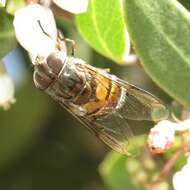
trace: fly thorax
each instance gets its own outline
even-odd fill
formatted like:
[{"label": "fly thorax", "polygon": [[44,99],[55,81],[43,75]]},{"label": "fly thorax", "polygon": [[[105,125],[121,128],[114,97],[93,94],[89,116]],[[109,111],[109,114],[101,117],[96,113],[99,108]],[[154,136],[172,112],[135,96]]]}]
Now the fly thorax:
[{"label": "fly thorax", "polygon": [[55,99],[60,99],[65,102],[65,101],[69,102],[73,102],[77,101],[78,98],[85,88],[86,85],[85,74],[83,71],[83,70],[78,69],[78,66],[72,62],[74,58],[68,58],[64,66],[61,70],[56,81],[51,85],[50,84],[49,88],[45,91],[52,96],[54,96]]}]

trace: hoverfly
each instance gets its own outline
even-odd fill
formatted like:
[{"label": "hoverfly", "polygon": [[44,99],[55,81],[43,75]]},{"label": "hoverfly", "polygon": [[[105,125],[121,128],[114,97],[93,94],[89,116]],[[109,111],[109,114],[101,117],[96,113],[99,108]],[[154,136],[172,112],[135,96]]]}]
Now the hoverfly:
[{"label": "hoverfly", "polygon": [[37,57],[35,65],[34,78],[34,82],[37,88],[43,90],[48,94],[63,107],[67,110],[102,141],[114,150],[122,154],[129,155],[128,147],[133,137],[131,129],[128,123],[129,120],[142,120],[159,121],[168,117],[168,111],[165,105],[160,100],[149,93],[126,82],[111,74],[106,70],[94,67],[85,63],[82,59],[76,58],[72,55],[70,56],[66,55],[65,51],[62,47],[63,39],[59,34],[57,39],[58,43],[57,51],[52,53],[46,58],[41,58]]}]

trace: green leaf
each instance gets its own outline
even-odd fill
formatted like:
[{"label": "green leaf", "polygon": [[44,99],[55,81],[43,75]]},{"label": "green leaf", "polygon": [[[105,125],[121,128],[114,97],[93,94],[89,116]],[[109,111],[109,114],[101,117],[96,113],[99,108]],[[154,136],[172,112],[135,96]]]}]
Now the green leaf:
[{"label": "green leaf", "polygon": [[[133,176],[131,175],[130,174],[127,169],[127,157],[114,152],[111,152],[102,163],[100,166],[100,172],[102,176],[103,180],[110,190],[141,190],[144,188],[136,187],[132,182],[132,180]],[[135,166],[137,164],[134,164],[134,168]],[[137,166],[138,168],[138,163]]]},{"label": "green leaf", "polygon": [[14,15],[17,10],[26,6],[26,1],[22,0],[8,0],[7,2],[6,9],[9,14]]},{"label": "green leaf", "polygon": [[97,0],[89,0],[89,4],[88,11],[82,14],[76,15],[76,23],[81,34],[94,49],[103,55],[111,59],[116,61],[117,63],[121,63],[125,58],[129,51],[130,44],[129,43],[128,34],[126,31],[123,9],[122,5],[120,0],[111,0],[107,1]]},{"label": "green leaf", "polygon": [[146,142],[146,136],[144,135],[138,135],[140,136],[136,136],[132,139],[135,143],[136,141],[136,146],[130,147],[132,149],[139,149],[141,153],[137,156],[139,157],[135,157],[129,156],[131,157],[124,156],[115,152],[111,152],[100,165],[100,173],[106,185],[112,190],[142,190],[145,188],[140,185],[142,181],[143,180],[147,180],[147,175],[145,171],[144,167],[140,160],[141,155],[143,155]]},{"label": "green leaf", "polygon": [[155,82],[169,94],[184,105],[190,108],[190,86],[189,88],[190,77],[190,14],[180,3],[175,0],[161,0],[157,1],[153,0],[126,0],[126,11],[127,27],[134,46],[143,66],[146,71]]},{"label": "green leaf", "polygon": [[5,9],[1,8],[0,9],[0,59],[1,59],[9,52],[14,48],[16,47],[16,40],[12,23],[12,17],[6,13]]}]

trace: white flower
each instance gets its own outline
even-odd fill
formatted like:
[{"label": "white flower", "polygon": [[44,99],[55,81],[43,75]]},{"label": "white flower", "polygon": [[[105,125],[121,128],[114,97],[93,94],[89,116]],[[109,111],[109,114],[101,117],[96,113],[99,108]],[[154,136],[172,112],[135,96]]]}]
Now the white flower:
[{"label": "white flower", "polygon": [[176,123],[166,120],[160,121],[156,126],[151,129],[148,138],[148,146],[151,152],[156,153],[163,153],[173,146],[171,145],[173,145],[175,138],[175,133],[176,131],[181,132],[189,132],[190,130],[190,119],[189,119],[187,120],[186,120]]},{"label": "white flower", "polygon": [[52,2],[52,0],[40,0],[39,2],[41,3],[39,4],[46,7],[50,7]]},{"label": "white flower", "polygon": [[[31,4],[27,6],[27,7],[19,9],[15,14],[13,25],[14,25],[16,35],[17,39],[22,46],[34,57],[38,55],[45,57],[46,57],[51,53],[56,50],[57,30],[56,25],[52,11],[48,8],[42,6],[38,4]],[[48,35],[44,34],[43,30],[48,34]]]},{"label": "white flower", "polygon": [[0,0],[0,7],[5,7],[6,3],[6,0]]},{"label": "white flower", "polygon": [[167,120],[162,120],[164,121],[160,121],[154,128],[152,128],[148,137],[148,145],[151,152],[156,153],[162,153],[169,149],[173,145],[175,138],[175,132],[177,124],[178,123],[174,123]]},{"label": "white flower", "polygon": [[6,0],[0,0],[0,7],[5,7],[6,3]]},{"label": "white flower", "polygon": [[61,8],[75,14],[86,12],[88,7],[88,0],[53,0],[54,3]]},{"label": "white flower", "polygon": [[173,185],[175,190],[190,190],[190,157],[189,157],[185,166],[179,171],[174,174],[173,179]]},{"label": "white flower", "polygon": [[188,120],[181,121],[181,122],[177,124],[176,129],[176,131],[182,131],[182,132],[190,130],[190,119],[186,119]]},{"label": "white flower", "polygon": [[14,93],[14,85],[12,80],[8,74],[6,73],[2,73],[4,74],[0,74],[0,107],[4,107],[2,108],[7,109],[9,108],[11,104],[15,102]]}]

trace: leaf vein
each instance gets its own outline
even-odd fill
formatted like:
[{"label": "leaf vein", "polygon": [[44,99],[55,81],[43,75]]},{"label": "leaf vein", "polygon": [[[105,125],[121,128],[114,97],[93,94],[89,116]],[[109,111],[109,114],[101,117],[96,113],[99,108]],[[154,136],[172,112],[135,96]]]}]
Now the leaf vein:
[{"label": "leaf vein", "polygon": [[99,40],[100,43],[104,49],[107,53],[109,55],[112,57],[113,57],[113,55],[109,48],[108,47],[104,40],[101,36],[102,35],[100,31],[99,30],[98,23],[96,21],[96,10],[95,12],[94,7],[92,4],[92,19],[94,23],[94,28],[97,34],[97,36]]}]

